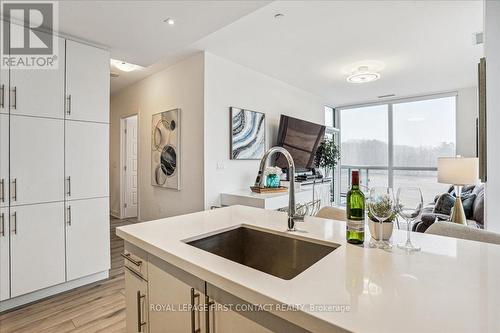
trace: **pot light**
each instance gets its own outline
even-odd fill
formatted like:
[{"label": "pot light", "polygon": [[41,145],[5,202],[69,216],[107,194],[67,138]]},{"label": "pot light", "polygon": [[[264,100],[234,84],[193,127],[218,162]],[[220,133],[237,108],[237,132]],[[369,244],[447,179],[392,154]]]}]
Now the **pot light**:
[{"label": "pot light", "polygon": [[163,21],[163,22],[167,23],[169,25],[173,25],[175,24],[175,20],[172,18],[168,18]]},{"label": "pot light", "polygon": [[347,82],[352,83],[365,83],[374,81],[379,79],[380,78],[380,74],[376,72],[373,72],[369,70],[368,66],[360,66],[357,70],[347,77]]},{"label": "pot light", "polygon": [[276,13],[274,16],[275,19],[280,19],[284,17],[285,15],[282,13]]},{"label": "pot light", "polygon": [[110,62],[112,66],[119,70],[123,72],[129,72],[142,69],[144,67],[137,65],[133,64],[122,61],[121,60],[111,59]]}]

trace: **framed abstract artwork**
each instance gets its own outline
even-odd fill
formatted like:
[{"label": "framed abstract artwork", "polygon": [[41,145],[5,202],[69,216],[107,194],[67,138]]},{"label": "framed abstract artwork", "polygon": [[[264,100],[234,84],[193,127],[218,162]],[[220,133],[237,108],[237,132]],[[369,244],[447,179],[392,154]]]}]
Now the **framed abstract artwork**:
[{"label": "framed abstract artwork", "polygon": [[265,153],[266,143],[266,137],[265,114],[263,113],[234,107],[230,107],[230,158],[236,160],[246,160],[261,159]]},{"label": "framed abstract artwork", "polygon": [[180,145],[180,130],[181,128],[180,109],[174,109],[152,115],[152,131],[151,154],[151,177],[152,185],[155,186],[180,190],[180,162],[181,158]]}]

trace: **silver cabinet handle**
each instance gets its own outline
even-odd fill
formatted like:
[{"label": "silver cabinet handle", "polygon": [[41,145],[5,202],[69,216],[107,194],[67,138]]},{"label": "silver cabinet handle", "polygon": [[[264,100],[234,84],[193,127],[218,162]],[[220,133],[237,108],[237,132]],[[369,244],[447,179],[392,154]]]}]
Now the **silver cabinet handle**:
[{"label": "silver cabinet handle", "polygon": [[135,260],[132,258],[130,253],[121,253],[121,256],[129,261],[138,267],[142,265],[142,261],[140,260]]},{"label": "silver cabinet handle", "polygon": [[0,97],[0,108],[5,108],[5,86],[3,83],[0,87],[0,92],[1,90]]},{"label": "silver cabinet handle", "polygon": [[141,295],[141,291],[137,291],[137,329],[138,332],[142,332],[142,327],[147,324],[146,323],[142,318],[142,309],[141,300],[145,298],[145,295]]},{"label": "silver cabinet handle", "polygon": [[5,215],[6,214],[2,213],[1,212],[0,217],[1,222],[0,226],[1,230],[0,228],[0,236],[4,237],[5,235]]},{"label": "silver cabinet handle", "polygon": [[197,309],[195,305],[195,300],[199,301],[200,295],[200,293],[195,292],[195,288],[191,288],[191,310],[190,308],[191,314],[191,332],[193,333],[197,333],[201,332],[201,328],[196,328],[196,315]]},{"label": "silver cabinet handle", "polygon": [[68,226],[71,226],[72,222],[72,216],[71,205],[68,205],[67,210],[67,214],[68,214],[67,218],[67,222]]},{"label": "silver cabinet handle", "polygon": [[66,97],[67,101],[66,112],[69,116],[71,113],[71,109],[72,105],[71,94],[70,94]]},{"label": "silver cabinet handle", "polygon": [[12,233],[15,235],[17,235],[17,212],[14,212],[12,215],[12,220],[13,228]]},{"label": "silver cabinet handle", "polygon": [[69,175],[67,178],[68,187],[67,187],[68,189],[66,194],[68,195],[66,196],[71,196],[71,178]]},{"label": "silver cabinet handle", "polygon": [[12,181],[12,191],[13,191],[12,195],[12,199],[13,201],[17,201],[17,178],[14,178]]},{"label": "silver cabinet handle", "polygon": [[214,301],[210,300],[209,296],[207,295],[205,295],[205,312],[206,310],[205,317],[205,325],[206,333],[210,333],[210,312],[214,303]]},{"label": "silver cabinet handle", "polygon": [[12,90],[13,96],[14,96],[12,100],[11,105],[10,105],[12,109],[17,109],[17,87],[13,87]]},{"label": "silver cabinet handle", "polygon": [[2,177],[2,179],[0,179],[0,202],[5,202],[5,181]]}]

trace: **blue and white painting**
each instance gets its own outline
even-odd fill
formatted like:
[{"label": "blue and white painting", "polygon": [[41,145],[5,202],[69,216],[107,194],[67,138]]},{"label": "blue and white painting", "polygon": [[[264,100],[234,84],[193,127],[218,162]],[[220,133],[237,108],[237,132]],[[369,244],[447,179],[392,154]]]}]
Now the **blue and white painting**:
[{"label": "blue and white painting", "polygon": [[231,159],[260,159],[263,157],[265,150],[265,114],[263,113],[232,107],[231,108]]}]

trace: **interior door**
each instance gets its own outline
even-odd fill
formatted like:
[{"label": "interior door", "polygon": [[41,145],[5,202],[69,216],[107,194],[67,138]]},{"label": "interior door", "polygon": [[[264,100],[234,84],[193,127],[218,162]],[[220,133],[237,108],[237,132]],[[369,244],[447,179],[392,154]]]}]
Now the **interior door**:
[{"label": "interior door", "polygon": [[56,37],[58,50],[56,54],[58,58],[56,68],[17,69],[13,67],[10,72],[11,109],[10,110],[11,114],[58,118],[64,118],[64,92],[65,54],[65,40],[61,38]]},{"label": "interior door", "polygon": [[109,223],[109,202],[108,198],[96,198],[92,199],[71,201],[66,203],[66,247],[67,281],[110,269],[110,246]]},{"label": "interior door", "polygon": [[10,115],[10,198],[11,206],[64,200],[64,120]]},{"label": "interior door", "polygon": [[66,92],[67,96],[66,119],[102,122],[109,123],[109,105],[110,71],[109,52],[93,47],[79,43],[67,40],[66,45]]},{"label": "interior door", "polygon": [[66,173],[66,199],[68,200],[92,198],[109,196],[109,124],[74,121],[66,121],[65,163]]},{"label": "interior door", "polygon": [[[64,235],[64,202],[51,203],[11,207],[10,213],[11,269],[11,296],[15,297],[64,282],[65,278],[65,252]],[[89,242],[89,247],[93,246]]]},{"label": "interior door", "polygon": [[5,207],[9,205],[9,116],[6,114],[0,114],[0,207]]},{"label": "interior door", "polygon": [[138,198],[137,193],[137,123],[137,116],[126,118],[125,145],[125,155],[124,178],[124,218],[137,217],[137,202]]},{"label": "interior door", "polygon": [[0,301],[10,298],[10,264],[9,241],[10,234],[9,232],[10,228],[9,223],[9,208],[0,208]]}]

